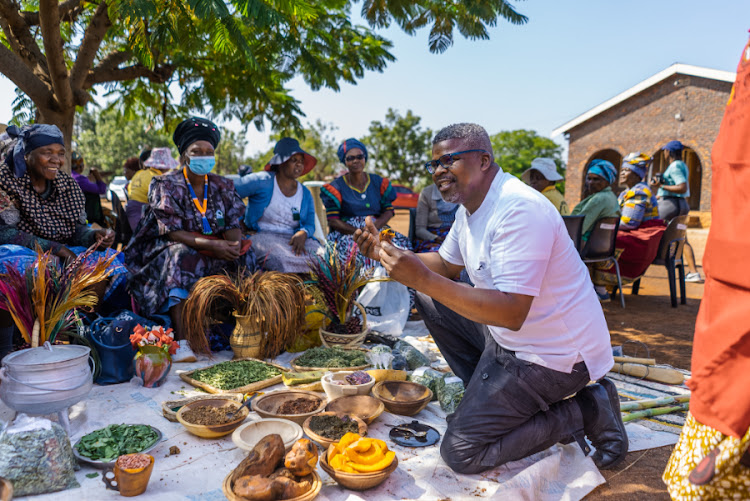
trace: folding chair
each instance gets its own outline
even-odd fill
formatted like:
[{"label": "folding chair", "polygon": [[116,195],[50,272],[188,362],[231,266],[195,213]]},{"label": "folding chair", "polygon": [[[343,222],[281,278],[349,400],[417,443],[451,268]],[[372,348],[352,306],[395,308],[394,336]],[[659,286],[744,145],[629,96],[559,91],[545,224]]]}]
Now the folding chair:
[{"label": "folding chair", "polygon": [[622,308],[625,308],[625,303],[624,296],[622,292],[622,285],[618,262],[615,256],[615,247],[617,232],[619,227],[620,217],[610,217],[597,220],[595,224],[592,232],[581,253],[582,259],[584,263],[610,262],[614,264],[618,283],[618,289]]},{"label": "folding chair", "polygon": [[[681,300],[680,304],[686,304],[685,281],[685,275],[683,259],[683,250],[686,242],[687,220],[688,216],[685,215],[676,217],[671,220],[662,236],[657,256],[651,264],[664,265],[667,269],[670,293],[671,306],[677,308],[677,298],[675,281],[677,277],[675,272],[679,270],[679,280]],[[640,282],[640,278],[632,283],[632,294],[637,295],[639,290]]]},{"label": "folding chair", "polygon": [[580,215],[569,215],[567,216],[561,216],[564,222],[567,230],[574,244],[576,250],[581,254],[582,233],[583,223],[586,216]]},{"label": "folding chair", "polygon": [[118,196],[114,191],[110,190],[112,208],[116,216],[115,231],[115,245],[122,244],[123,247],[127,245],[131,238],[133,233],[128,220],[127,215]]}]

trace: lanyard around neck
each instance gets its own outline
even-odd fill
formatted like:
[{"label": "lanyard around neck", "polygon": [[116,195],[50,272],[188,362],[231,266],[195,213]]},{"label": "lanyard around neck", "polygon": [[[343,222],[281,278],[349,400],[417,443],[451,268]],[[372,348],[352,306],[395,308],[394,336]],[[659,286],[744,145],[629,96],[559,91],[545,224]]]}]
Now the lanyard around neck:
[{"label": "lanyard around neck", "polygon": [[206,217],[207,205],[208,176],[204,174],[204,191],[202,204],[198,202],[197,196],[187,176],[187,168],[183,167],[183,173],[186,183],[195,206],[202,217],[202,221],[203,233],[207,235],[213,233]]}]

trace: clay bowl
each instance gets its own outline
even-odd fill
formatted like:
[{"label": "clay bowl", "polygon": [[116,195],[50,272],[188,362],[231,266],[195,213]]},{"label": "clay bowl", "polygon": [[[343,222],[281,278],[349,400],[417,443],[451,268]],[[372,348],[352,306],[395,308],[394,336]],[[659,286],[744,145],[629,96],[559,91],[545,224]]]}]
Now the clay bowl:
[{"label": "clay bowl", "polygon": [[[322,482],[319,474],[314,470],[312,474],[302,478],[311,482],[311,489],[300,496],[286,500],[287,501],[310,501],[317,497],[322,487]],[[222,490],[226,498],[230,501],[246,501],[247,498],[237,496],[233,491],[234,486],[232,480],[233,472],[230,472],[225,478],[222,485]]]},{"label": "clay bowl", "polygon": [[398,466],[398,457],[396,457],[389,467],[379,472],[369,473],[347,473],[334,470],[328,463],[327,458],[327,452],[322,452],[319,463],[322,469],[336,482],[343,487],[348,489],[361,491],[373,488],[381,484],[395,471]]},{"label": "clay bowl", "polygon": [[[298,390],[281,390],[272,392],[266,394],[255,398],[252,402],[252,409],[264,418],[276,418],[287,419],[296,423],[302,425],[307,418],[324,410],[326,403],[326,399],[322,396],[313,392]],[[301,398],[315,401],[318,404],[314,411],[300,414],[281,414],[277,411],[286,402],[295,400]]]},{"label": "clay bowl", "polygon": [[353,395],[338,398],[328,403],[325,409],[327,411],[348,414],[355,416],[361,419],[368,425],[381,415],[385,408],[382,401],[369,395]]},{"label": "clay bowl", "polygon": [[383,381],[375,385],[372,391],[374,396],[382,401],[388,411],[394,414],[409,416],[415,415],[425,408],[432,399],[433,393],[428,387],[414,382],[402,381]]},{"label": "clay bowl", "polygon": [[[354,373],[354,371],[340,371],[338,372],[327,372],[321,379],[321,384],[329,400],[334,400],[343,396],[356,395],[368,395],[375,384],[375,378],[367,373],[370,379],[365,383],[356,385],[348,384],[345,377]],[[343,384],[335,384],[337,383],[345,383]]]},{"label": "clay bowl", "polygon": [[177,412],[176,417],[179,422],[192,434],[204,438],[215,438],[222,437],[231,433],[243,423],[249,413],[247,408],[242,409],[238,417],[229,423],[217,425],[201,425],[188,422],[183,417],[185,412],[192,408],[204,406],[217,407],[229,407],[232,409],[236,409],[240,407],[240,403],[235,400],[217,397],[218,398],[200,400],[186,404]]},{"label": "clay bowl", "polygon": [[0,501],[10,501],[13,497],[13,487],[10,481],[4,478],[0,477]]},{"label": "clay bowl", "polygon": [[316,416],[335,415],[341,418],[347,417],[355,421],[358,426],[358,434],[361,436],[365,436],[367,432],[367,424],[361,419],[353,415],[335,412],[324,412],[308,417],[304,422],[302,428],[305,434],[313,441],[319,445],[325,450],[333,443],[338,442],[339,439],[330,439],[318,434],[310,429],[310,424],[312,418]]},{"label": "clay bowl", "polygon": [[298,424],[286,419],[280,419],[268,418],[243,424],[235,430],[232,435],[232,440],[239,448],[250,452],[258,442],[267,435],[274,434],[280,435],[287,451],[291,448],[294,443],[302,437],[303,433],[302,429]]}]

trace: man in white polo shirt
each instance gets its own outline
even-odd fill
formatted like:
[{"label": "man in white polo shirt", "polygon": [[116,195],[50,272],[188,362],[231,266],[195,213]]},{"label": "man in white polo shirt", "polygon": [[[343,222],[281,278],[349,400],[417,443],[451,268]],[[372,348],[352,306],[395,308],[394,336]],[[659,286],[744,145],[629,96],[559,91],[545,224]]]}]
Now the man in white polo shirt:
[{"label": "man in white polo shirt", "polygon": [[[417,254],[401,250],[386,242],[379,243],[377,230],[370,224],[354,235],[362,253],[381,262],[392,278],[417,290],[417,308],[450,367],[466,386],[465,396],[454,414],[448,415],[448,427],[441,446],[441,456],[451,468],[460,473],[477,473],[543,450],[556,443],[576,440],[588,454],[584,433],[597,449],[592,458],[600,469],[613,468],[625,458],[628,445],[615,385],[603,377],[613,364],[609,332],[586,269],[574,247],[558,212],[541,194],[501,170],[494,160],[489,135],[480,125],[459,123],[442,129],[433,140],[432,160],[426,166],[445,201],[461,204],[453,226],[438,253]],[[464,268],[475,287],[452,281]],[[586,387],[591,379],[600,382]]]}]

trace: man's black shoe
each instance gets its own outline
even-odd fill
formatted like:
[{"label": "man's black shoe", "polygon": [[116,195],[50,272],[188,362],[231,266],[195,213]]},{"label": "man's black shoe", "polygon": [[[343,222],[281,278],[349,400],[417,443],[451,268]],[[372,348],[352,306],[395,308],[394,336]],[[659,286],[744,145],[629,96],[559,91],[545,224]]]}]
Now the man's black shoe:
[{"label": "man's black shoe", "polygon": [[588,386],[579,392],[575,398],[581,408],[584,424],[584,432],[596,449],[592,458],[598,469],[607,469],[614,468],[625,459],[628,449],[628,439],[620,411],[619,398],[614,383],[605,378],[601,380],[596,384]]}]

